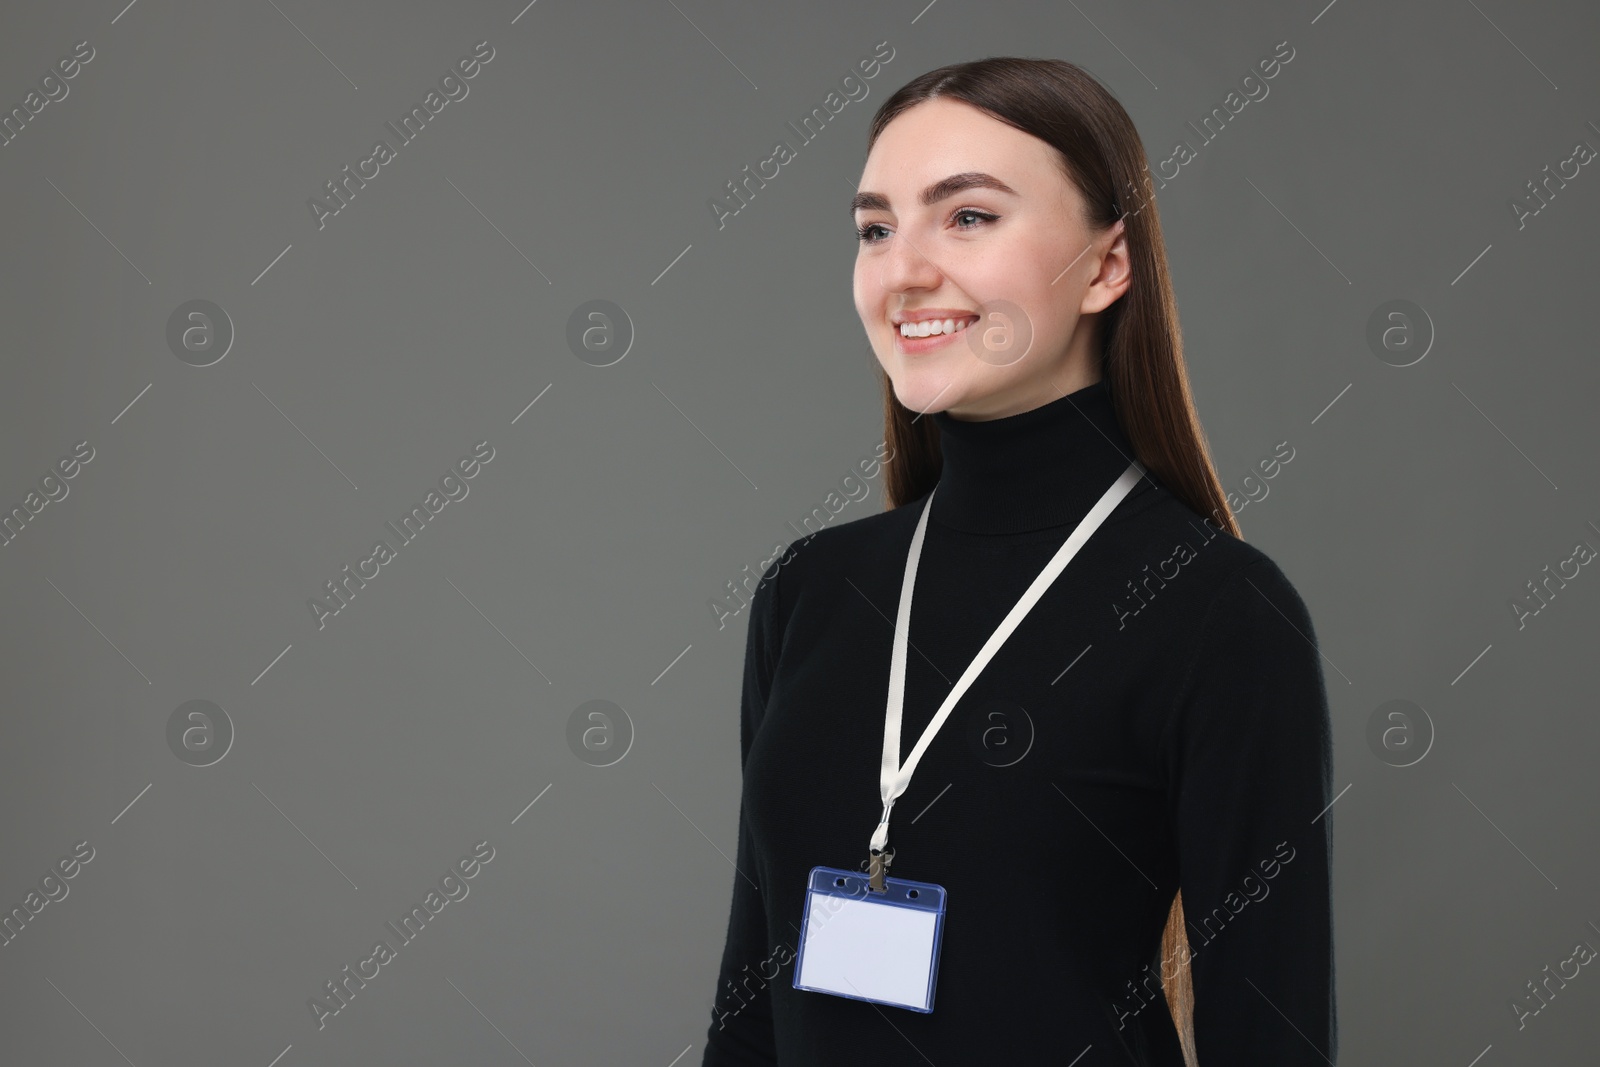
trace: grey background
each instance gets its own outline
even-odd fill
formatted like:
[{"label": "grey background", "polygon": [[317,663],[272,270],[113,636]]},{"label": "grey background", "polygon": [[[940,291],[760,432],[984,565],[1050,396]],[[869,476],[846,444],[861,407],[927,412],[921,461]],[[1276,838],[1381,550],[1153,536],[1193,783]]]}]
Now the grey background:
[{"label": "grey background", "polygon": [[[1508,201],[1582,139],[1599,146],[1595,11],[1576,2],[1236,3],[743,4],[706,2],[431,4],[113,2],[9,7],[0,18],[0,106],[11,109],[79,39],[97,55],[0,157],[7,214],[1,264],[0,504],[9,511],[81,439],[96,456],[0,555],[5,695],[0,727],[0,902],[9,910],[80,839],[96,856],[0,955],[0,1058],[15,1064],[698,1064],[728,915],[738,800],[738,691],[747,612],[720,629],[707,602],[765,557],[882,437],[873,359],[851,302],[852,233],[846,215],[873,108],[916,73],[985,54],[1050,55],[1086,65],[1124,101],[1154,162],[1184,138],[1200,152],[1159,194],[1198,406],[1229,489],[1285,439],[1296,456],[1238,518],[1307,599],[1326,659],[1336,743],[1336,921],[1344,1063],[1569,1064],[1594,1047],[1600,978],[1585,970],[1520,1031],[1509,1002],[1582,939],[1600,947],[1594,671],[1600,580],[1589,566],[1520,631],[1508,603],[1581,538],[1599,547],[1592,305],[1600,178],[1591,164],[1519,231]],[[483,438],[497,451],[458,500],[320,632],[305,604]],[[497,850],[470,887],[320,1032],[306,1002],[483,838]],[[319,232],[305,203],[483,39],[496,51],[469,87]],[[896,52],[870,87],[720,231],[706,205],[885,39]],[[238,333],[225,359],[197,369],[167,349],[166,320],[191,298],[222,305]],[[567,348],[567,318],[591,298],[619,303],[638,330],[626,359],[595,368]],[[192,698],[224,707],[238,735],[224,760],[196,769],[167,748],[167,719]],[[1368,316],[1392,298],[1423,306],[1437,333],[1426,359],[1397,369],[1366,345]],[[1424,760],[1396,769],[1366,742],[1369,718],[1392,698],[1421,704],[1437,733]],[[625,708],[636,736],[620,763],[591,767],[566,742],[569,717],[592,698]],[[1210,145],[1190,129],[1284,39],[1297,55]],[[881,479],[839,521],[882,508]]]}]

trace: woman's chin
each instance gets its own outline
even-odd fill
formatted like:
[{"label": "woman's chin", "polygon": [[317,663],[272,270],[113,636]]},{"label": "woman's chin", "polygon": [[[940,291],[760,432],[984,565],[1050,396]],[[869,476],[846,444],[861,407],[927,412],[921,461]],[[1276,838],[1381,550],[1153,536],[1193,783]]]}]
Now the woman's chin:
[{"label": "woman's chin", "polygon": [[895,396],[902,405],[913,412],[928,414],[943,410],[958,402],[964,391],[950,374],[937,374],[922,370],[907,373],[895,382]]}]

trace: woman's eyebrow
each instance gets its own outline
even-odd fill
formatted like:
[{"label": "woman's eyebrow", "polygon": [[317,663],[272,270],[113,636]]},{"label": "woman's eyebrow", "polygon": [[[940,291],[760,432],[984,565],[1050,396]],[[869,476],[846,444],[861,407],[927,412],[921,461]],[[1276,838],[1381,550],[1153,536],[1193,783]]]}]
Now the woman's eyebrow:
[{"label": "woman's eyebrow", "polygon": [[[919,198],[922,206],[930,206],[958,192],[973,188],[986,188],[1015,196],[1019,195],[1008,185],[994,176],[981,172],[965,172],[941,179],[924,189]],[[859,192],[851,201],[850,210],[852,215],[861,210],[889,210],[889,201],[885,195],[873,192]]]}]

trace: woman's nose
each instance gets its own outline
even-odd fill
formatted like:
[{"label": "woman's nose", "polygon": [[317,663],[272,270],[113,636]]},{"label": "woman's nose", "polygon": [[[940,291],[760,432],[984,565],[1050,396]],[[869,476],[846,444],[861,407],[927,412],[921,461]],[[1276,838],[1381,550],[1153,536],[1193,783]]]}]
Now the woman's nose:
[{"label": "woman's nose", "polygon": [[890,246],[879,260],[880,269],[879,284],[885,291],[897,293],[915,289],[936,289],[942,279],[942,273],[933,260],[902,234],[895,234],[889,238]]}]

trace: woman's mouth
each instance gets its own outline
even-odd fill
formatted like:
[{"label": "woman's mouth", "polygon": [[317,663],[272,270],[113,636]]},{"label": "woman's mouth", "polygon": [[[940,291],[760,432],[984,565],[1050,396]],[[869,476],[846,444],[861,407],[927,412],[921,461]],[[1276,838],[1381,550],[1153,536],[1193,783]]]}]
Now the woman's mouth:
[{"label": "woman's mouth", "polygon": [[978,315],[965,315],[938,319],[931,319],[895,324],[895,344],[898,351],[907,354],[919,354],[939,348],[949,343],[978,320]]}]

